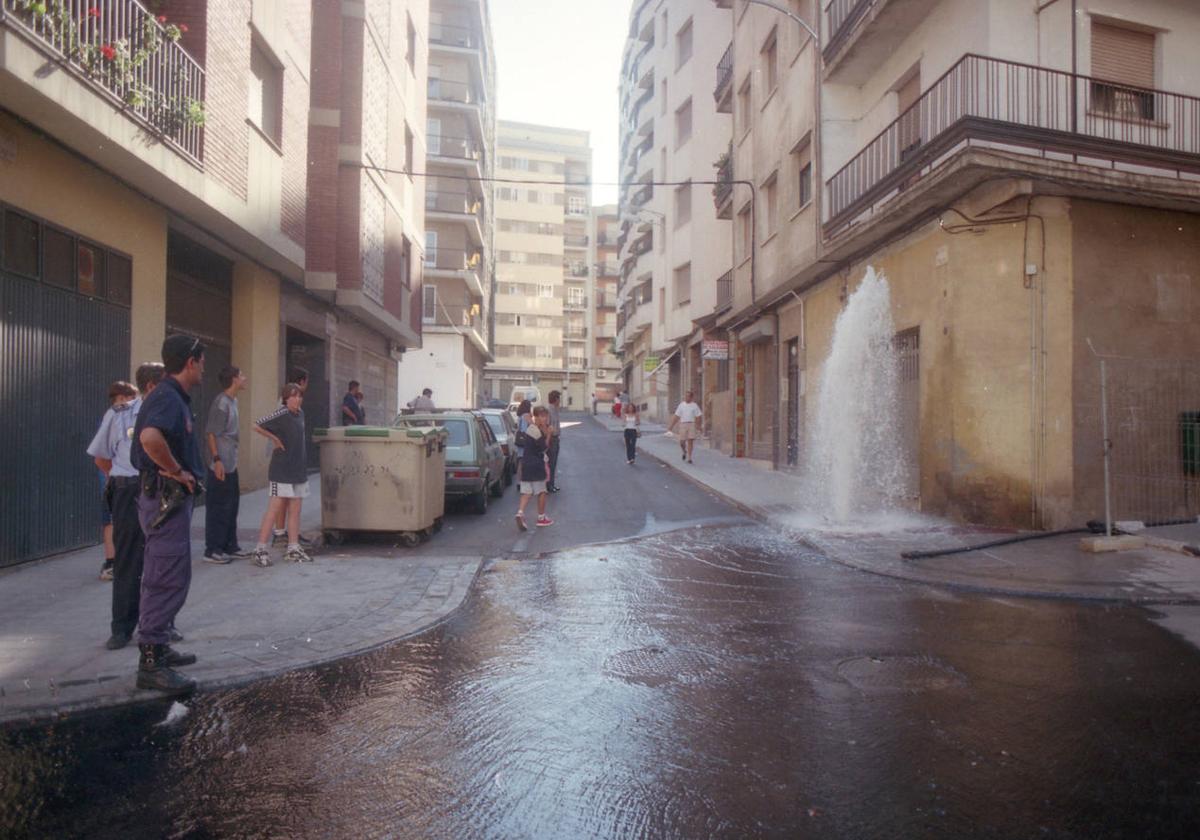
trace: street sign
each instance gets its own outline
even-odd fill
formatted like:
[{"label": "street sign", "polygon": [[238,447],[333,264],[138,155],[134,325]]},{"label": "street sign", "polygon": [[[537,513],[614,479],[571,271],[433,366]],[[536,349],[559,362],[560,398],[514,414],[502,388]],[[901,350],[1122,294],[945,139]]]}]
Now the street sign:
[{"label": "street sign", "polygon": [[708,360],[723,361],[729,358],[727,340],[716,340],[706,339],[702,341],[702,346],[701,359]]},{"label": "street sign", "polygon": [[644,358],[643,367],[643,371],[649,373],[654,371],[659,367],[660,359],[658,355],[648,355]]}]

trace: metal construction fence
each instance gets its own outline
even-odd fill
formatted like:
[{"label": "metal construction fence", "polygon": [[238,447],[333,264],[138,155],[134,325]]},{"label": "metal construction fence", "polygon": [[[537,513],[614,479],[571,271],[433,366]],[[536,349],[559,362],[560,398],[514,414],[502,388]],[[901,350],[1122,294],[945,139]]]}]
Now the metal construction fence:
[{"label": "metal construction fence", "polygon": [[1085,443],[1096,435],[1100,445],[1094,450],[1096,466],[1103,465],[1104,501],[1107,524],[1132,520],[1161,523],[1196,519],[1200,514],[1200,366],[1195,359],[1145,359],[1102,357],[1096,360],[1097,385],[1083,430]]}]

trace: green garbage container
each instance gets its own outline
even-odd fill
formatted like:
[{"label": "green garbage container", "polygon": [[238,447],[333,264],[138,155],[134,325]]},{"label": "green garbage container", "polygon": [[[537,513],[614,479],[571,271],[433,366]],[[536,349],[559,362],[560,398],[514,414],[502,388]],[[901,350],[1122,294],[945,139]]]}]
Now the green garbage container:
[{"label": "green garbage container", "polygon": [[446,432],[439,428],[397,428],[362,426],[315,429],[313,435],[320,452],[322,527],[326,543],[339,544],[349,532],[381,532],[398,533],[406,544],[415,545],[440,527],[444,509],[444,472]]}]

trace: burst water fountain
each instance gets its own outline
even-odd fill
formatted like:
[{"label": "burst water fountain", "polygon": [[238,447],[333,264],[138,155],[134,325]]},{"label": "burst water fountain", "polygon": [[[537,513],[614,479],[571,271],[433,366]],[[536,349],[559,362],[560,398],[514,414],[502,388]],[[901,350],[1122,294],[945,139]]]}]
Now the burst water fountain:
[{"label": "burst water fountain", "polygon": [[816,508],[828,522],[845,523],[895,510],[905,493],[905,473],[898,432],[898,365],[893,343],[894,332],[889,284],[884,276],[868,266],[865,276],[836,320],[829,355],[821,370],[814,426],[809,446],[808,475],[810,489],[807,507]]}]

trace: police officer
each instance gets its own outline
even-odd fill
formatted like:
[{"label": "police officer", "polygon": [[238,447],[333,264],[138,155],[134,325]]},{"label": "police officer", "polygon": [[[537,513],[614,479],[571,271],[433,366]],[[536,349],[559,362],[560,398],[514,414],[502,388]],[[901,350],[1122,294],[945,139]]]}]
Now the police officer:
[{"label": "police officer", "polygon": [[[143,402],[134,431],[130,462],[139,471],[140,493],[137,500],[138,516],[146,539],[140,597],[138,687],[173,692],[190,691],[196,684],[173,668],[195,663],[196,656],[173,650],[169,644],[171,627],[187,596],[191,578],[190,525],[197,479],[204,469],[196,443],[189,391],[203,380],[205,347],[198,338],[177,334],[163,341],[162,355],[166,376]],[[182,487],[186,492],[175,510],[161,504],[165,493],[168,500]]]}]

